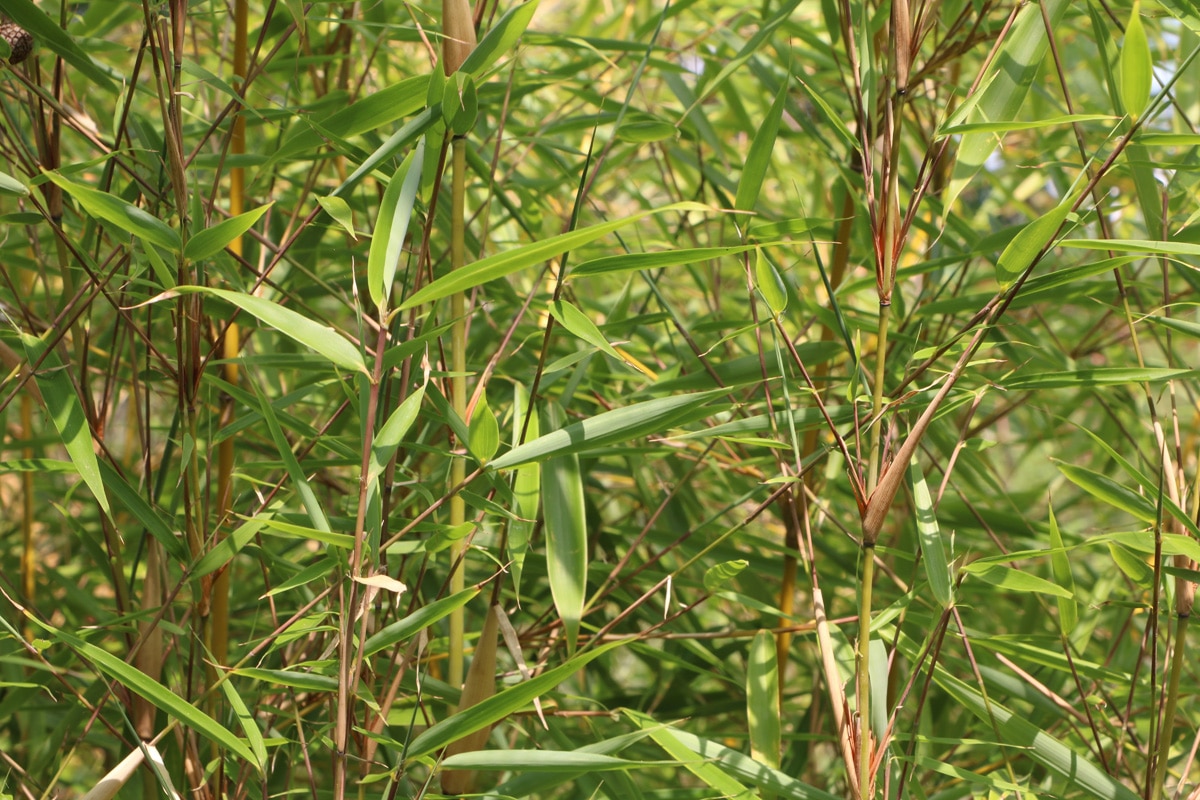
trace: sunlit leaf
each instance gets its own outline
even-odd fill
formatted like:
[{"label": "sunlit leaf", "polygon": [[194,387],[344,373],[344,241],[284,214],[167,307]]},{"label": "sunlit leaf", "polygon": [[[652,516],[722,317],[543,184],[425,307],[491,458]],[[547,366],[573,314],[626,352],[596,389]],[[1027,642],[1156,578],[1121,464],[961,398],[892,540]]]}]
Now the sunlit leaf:
[{"label": "sunlit leaf", "polygon": [[1133,119],[1137,119],[1145,109],[1149,101],[1153,66],[1148,40],[1140,15],[1140,2],[1135,1],[1132,6],[1120,52],[1118,75],[1119,95],[1124,109]]},{"label": "sunlit leaf", "polygon": [[611,222],[603,223],[551,237],[544,240],[501,252],[452,271],[409,296],[398,308],[404,310],[462,292],[521,270],[539,265],[549,259],[593,241],[653,214],[694,212],[712,212],[708,207],[696,203],[681,202],[642,212]]},{"label": "sunlit leaf", "polygon": [[36,367],[34,376],[51,420],[81,478],[106,512],[111,512],[94,446],[92,433],[77,392],[59,356],[40,338],[22,332],[21,339],[29,363]]},{"label": "sunlit leaf", "polygon": [[220,252],[234,240],[247,232],[273,204],[268,203],[250,211],[222,221],[211,227],[197,232],[188,241],[184,249],[184,256],[193,262],[209,258]]},{"label": "sunlit leaf", "polygon": [[[576,645],[586,592],[587,562],[587,529],[583,485],[578,456],[572,453],[547,459],[542,466],[541,478],[542,504],[546,536],[546,558],[550,589],[556,609],[565,627],[568,649],[573,652]],[[563,415],[556,406],[550,405],[550,424],[560,424]]]},{"label": "sunlit leaf", "polygon": [[766,631],[759,631],[752,640],[747,665],[746,687],[748,723],[752,757],[777,770],[780,765],[781,727],[779,699],[778,666],[774,636]]},{"label": "sunlit leaf", "polygon": [[45,172],[46,177],[61,188],[78,203],[92,217],[109,223],[129,234],[176,253],[180,251],[182,242],[178,232],[142,208],[136,207],[113,195],[82,184],[76,183],[54,172]]}]

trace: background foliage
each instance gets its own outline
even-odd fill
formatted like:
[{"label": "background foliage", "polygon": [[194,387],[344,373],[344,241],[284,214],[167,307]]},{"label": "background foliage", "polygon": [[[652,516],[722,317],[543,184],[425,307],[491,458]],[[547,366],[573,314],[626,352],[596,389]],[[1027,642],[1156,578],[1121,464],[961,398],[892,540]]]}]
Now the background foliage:
[{"label": "background foliage", "polygon": [[[0,749],[6,797],[82,796],[126,758],[110,789],[128,794],[429,796],[478,790],[505,797],[1186,797],[1199,781],[1195,661],[1186,657],[1192,580],[1197,578],[1196,185],[1200,15],[1183,3],[828,2],[559,4],[250,3],[5,0],[2,11],[36,38],[35,55],[0,72],[0,263],[3,546],[0,550]],[[461,48],[443,62],[443,29]]]}]

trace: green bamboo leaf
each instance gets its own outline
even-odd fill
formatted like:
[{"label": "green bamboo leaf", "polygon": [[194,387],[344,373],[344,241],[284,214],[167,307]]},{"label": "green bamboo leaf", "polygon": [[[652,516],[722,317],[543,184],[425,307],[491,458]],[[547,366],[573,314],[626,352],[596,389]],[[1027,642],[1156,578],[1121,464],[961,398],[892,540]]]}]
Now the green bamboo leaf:
[{"label": "green bamboo leaf", "polygon": [[278,453],[286,468],[291,484],[299,495],[315,528],[323,533],[330,533],[332,529],[325,514],[323,506],[313,490],[308,480],[307,473],[300,464],[292,450],[292,446],[284,433],[273,406],[256,383],[252,385],[258,401],[262,419],[266,424]]},{"label": "green bamboo leaf", "polygon": [[453,611],[463,607],[481,591],[478,587],[472,587],[421,607],[407,616],[384,627],[368,638],[363,647],[363,653],[366,658],[398,643],[406,641],[419,632],[447,616]]},{"label": "green bamboo leaf", "polygon": [[462,70],[458,70],[446,80],[441,101],[442,116],[447,129],[453,136],[464,136],[473,129],[478,115],[478,96],[475,82],[470,74]]},{"label": "green bamboo leaf", "polygon": [[416,737],[405,752],[405,760],[410,762],[440,750],[452,742],[490,725],[526,707],[536,698],[550,691],[590,662],[614,649],[623,645],[625,641],[615,641],[575,655],[562,664],[535,677],[512,686],[432,726]]},{"label": "green bamboo leaf", "polygon": [[[507,545],[513,576],[514,590],[519,598],[522,572],[530,538],[535,526],[541,497],[541,465],[536,462],[530,462],[515,468],[513,479],[514,511],[518,518],[510,521]],[[518,445],[528,415],[527,439],[532,441],[538,439],[540,427],[538,414],[531,411],[527,390],[523,384],[517,382],[514,386],[514,413],[513,444]]]},{"label": "green bamboo leaf", "polygon": [[4,0],[3,7],[4,13],[33,36],[39,42],[61,57],[77,71],[108,92],[114,92],[116,87],[105,69],[95,63],[75,42],[68,33],[30,0]]},{"label": "green bamboo leaf", "polygon": [[1156,545],[1154,538],[1145,531],[1127,531],[1107,534],[1089,538],[1089,542],[1116,542],[1132,550],[1148,555],[1153,555],[1159,547],[1164,556],[1182,555],[1200,562],[1200,543],[1187,535],[1163,533],[1161,539],[1161,545]]},{"label": "green bamboo leaf", "polygon": [[735,209],[748,211],[754,208],[768,169],[790,87],[788,81],[781,81],[778,92],[762,123],[755,134],[749,150],[738,186],[734,204]]},{"label": "green bamboo leaf", "polygon": [[1114,252],[1127,252],[1157,255],[1200,256],[1200,244],[1172,241],[1112,239],[1069,239],[1062,242],[1060,246],[1064,247],[1094,250],[1106,250]]},{"label": "green bamboo leaf", "polygon": [[138,523],[153,535],[163,546],[165,551],[180,563],[185,563],[191,558],[183,539],[174,532],[171,525],[110,465],[104,461],[99,461],[99,468],[104,484],[109,493],[131,513]]},{"label": "green bamboo leaf", "polygon": [[541,772],[583,772],[625,770],[650,767],[672,766],[675,762],[659,761],[635,761],[603,754],[583,752],[578,750],[566,751],[544,750],[507,750],[488,750],[459,753],[444,759],[439,766],[443,769],[459,769],[509,771],[518,773]]},{"label": "green bamboo leaf", "polygon": [[316,692],[337,692],[338,682],[336,677],[309,672],[300,671],[299,664],[297,668],[286,670],[255,668],[238,668],[233,670],[233,674],[257,680],[259,680],[274,686],[288,687],[305,691]]},{"label": "green bamboo leaf", "polygon": [[974,122],[948,125],[940,129],[936,135],[938,139],[948,136],[975,133],[1005,133],[1039,129],[1047,127],[1059,127],[1094,121],[1114,122],[1118,118],[1108,114],[1068,114],[1055,117],[1031,121]]},{"label": "green bamboo leaf", "polygon": [[231,680],[224,680],[219,684],[226,699],[238,720],[239,724],[254,755],[253,764],[262,772],[267,763],[267,753],[264,739],[252,714],[236,690]]},{"label": "green bamboo leaf", "polygon": [[162,300],[176,293],[199,293],[219,298],[243,310],[292,339],[310,348],[337,366],[369,375],[361,352],[332,327],[326,326],[265,298],[233,291],[199,286],[182,286],[158,296]]},{"label": "green bamboo leaf", "polygon": [[425,139],[421,138],[415,150],[406,157],[389,182],[381,202],[372,237],[368,261],[368,289],[372,302],[382,310],[391,296],[398,266],[403,253],[403,247],[420,183],[424,162]]},{"label": "green bamboo leaf", "polygon": [[570,269],[566,277],[568,281],[586,277],[632,271],[649,270],[719,259],[726,256],[739,254],[754,248],[753,244],[738,246],[696,248],[644,253],[631,253],[594,259],[580,264]]},{"label": "green bamboo leaf", "polygon": [[142,242],[140,249],[149,263],[150,267],[162,288],[167,289],[174,288],[177,284],[175,272],[167,266],[157,247],[147,242]]},{"label": "green bamboo leaf", "polygon": [[715,593],[721,589],[749,566],[749,561],[742,559],[718,563],[707,569],[703,578],[703,584],[707,592]]},{"label": "green bamboo leaf", "polygon": [[428,77],[418,76],[397,82],[321,119],[315,121],[302,116],[300,126],[287,136],[279,147],[269,158],[264,168],[269,168],[277,162],[291,160],[299,156],[306,159],[330,141],[344,141],[375,130],[414,113],[424,108]]},{"label": "green bamboo leaf", "polygon": [[459,69],[478,78],[502,56],[511,49],[527,28],[538,5],[540,0],[529,0],[510,9],[488,31],[471,52]]},{"label": "green bamboo leaf", "polygon": [[931,495],[914,452],[909,468],[909,477],[911,482],[919,542],[924,568],[933,596],[943,608],[949,608],[953,603],[953,576],[950,564],[947,559]]},{"label": "green bamboo leaf", "polygon": [[671,729],[663,725],[651,717],[629,709],[624,709],[625,715],[648,734],[669,756],[680,763],[721,797],[733,800],[756,800],[759,796],[708,759],[698,755],[688,748],[676,737]]},{"label": "green bamboo leaf", "polygon": [[786,310],[788,303],[786,287],[782,278],[767,256],[763,248],[759,248],[756,255],[755,270],[755,278],[756,286],[774,315],[778,316]]},{"label": "green bamboo leaf", "polygon": [[823,97],[823,93],[813,89],[803,79],[797,78],[797,82],[804,91],[809,100],[814,103],[814,107],[820,111],[820,115],[833,129],[846,146],[852,151],[861,151],[861,144],[841,118],[841,115],[830,106],[827,100]]},{"label": "green bamboo leaf", "polygon": [[216,543],[213,547],[198,560],[190,572],[190,577],[197,578],[210,574],[231,561],[257,534],[263,526],[265,517],[260,515],[246,520],[230,534]]},{"label": "green bamboo leaf", "polygon": [[29,364],[37,366],[34,377],[50,418],[82,480],[95,497],[106,514],[112,515],[98,460],[95,454],[92,432],[77,393],[62,362],[55,351],[49,348],[43,339],[21,331],[20,336]]},{"label": "green bamboo leaf", "polygon": [[1153,582],[1154,574],[1153,569],[1144,558],[1140,558],[1119,545],[1110,543],[1108,547],[1114,562],[1124,575],[1140,587],[1149,587]]},{"label": "green bamboo leaf", "polygon": [[1049,526],[1050,544],[1052,548],[1051,557],[1052,570],[1056,583],[1070,593],[1071,597],[1056,597],[1059,614],[1060,625],[1064,636],[1070,636],[1078,621],[1078,607],[1074,598],[1075,586],[1068,554],[1064,547],[1060,531],[1051,505],[1049,509]]},{"label": "green bamboo leaf", "polygon": [[318,202],[322,208],[327,213],[356,241],[358,237],[354,228],[353,217],[353,212],[349,205],[343,198],[335,196],[317,197]]},{"label": "green bamboo leaf", "polygon": [[[529,773],[514,776],[493,790],[492,796],[499,798],[549,797],[555,788],[568,782],[579,776],[586,774],[586,769],[547,774],[543,772]],[[591,743],[575,749],[569,752],[584,754],[597,754],[610,755],[621,751],[645,739],[648,734],[642,731],[634,731]],[[636,791],[620,795],[632,799],[638,797]]]},{"label": "green bamboo leaf", "polygon": [[489,406],[485,392],[482,392],[471,416],[468,428],[468,449],[472,456],[482,464],[487,464],[495,454],[500,445],[499,426],[494,415]]},{"label": "green bamboo leaf", "polygon": [[[977,94],[964,103],[967,122],[1007,122],[1016,119],[1041,66],[1048,48],[1047,28],[1057,30],[1071,4],[1070,0],[1048,0],[1042,3],[1025,6],[1019,13],[995,58],[991,60],[987,78],[981,84]],[[965,187],[981,169],[999,142],[998,136],[990,133],[966,133],[961,140],[953,176],[943,202],[945,208],[949,209]]]},{"label": "green bamboo leaf", "polygon": [[1192,338],[1200,338],[1200,324],[1173,317],[1165,317],[1158,315],[1145,315],[1142,319],[1180,332]]},{"label": "green bamboo leaf", "polygon": [[1142,128],[1137,131],[1132,142],[1148,147],[1194,147],[1200,145],[1200,134],[1192,133],[1170,133],[1153,131]]},{"label": "green bamboo leaf", "polygon": [[1073,596],[1069,590],[1030,574],[987,559],[982,559],[963,566],[961,571],[975,576],[991,584],[1014,592],[1025,593],[1032,592],[1052,595],[1061,598],[1069,598]]},{"label": "green bamboo leaf", "polygon": [[680,135],[680,131],[676,125],[668,121],[654,118],[633,118],[627,117],[614,133],[614,138],[621,141],[633,143],[650,143],[678,139]]},{"label": "green bamboo leaf", "polygon": [[1098,499],[1130,514],[1140,521],[1152,525],[1157,519],[1157,511],[1154,503],[1147,498],[1134,492],[1105,476],[1082,467],[1054,460],[1059,470],[1071,481]]},{"label": "green bamboo leaf", "polygon": [[425,384],[418,387],[393,411],[372,441],[372,447],[367,478],[368,482],[374,482],[382,473],[418,416],[425,394]]},{"label": "green bamboo leaf", "polygon": [[[541,479],[543,516],[545,525],[547,570],[554,604],[564,625],[568,651],[573,653],[576,646],[585,599],[587,568],[587,528],[582,475],[577,454],[567,454],[548,459],[543,465]],[[551,425],[561,424],[563,413],[556,404],[549,406],[549,421]]]},{"label": "green bamboo leaf", "polygon": [[630,441],[647,435],[661,433],[685,420],[693,420],[698,412],[709,400],[727,391],[719,389],[703,392],[659,398],[606,412],[545,435],[519,446],[489,464],[492,469],[506,469],[526,463]]},{"label": "green bamboo leaf", "polygon": [[336,547],[347,549],[352,549],[354,545],[354,536],[347,534],[341,534],[303,526],[275,519],[260,517],[254,518],[261,520],[264,526],[262,532],[266,534],[274,534],[290,538],[318,541]]},{"label": "green bamboo leaf", "polygon": [[1020,747],[1031,758],[1073,786],[1078,786],[1090,796],[1099,800],[1138,800],[1139,796],[1114,779],[1093,763],[1021,716],[1012,712],[997,702],[994,696],[986,698],[972,687],[952,676],[939,666],[935,671],[935,681],[964,707],[989,726],[995,726],[1004,742]]},{"label": "green bamboo leaf", "polygon": [[210,740],[248,762],[258,766],[256,754],[246,743],[211,717],[144,673],[104,650],[62,630],[38,623],[56,638],[66,644],[94,665],[102,672],[119,683],[128,690],[144,698],[163,711]]},{"label": "green bamboo leaf", "polygon": [[1169,496],[1161,494],[1159,481],[1144,474],[1118,452],[1101,436],[1085,428],[1083,430],[1101,450],[1107,454],[1129,476],[1141,487],[1143,496],[1154,496],[1160,500],[1164,510],[1183,525],[1196,539],[1200,541],[1200,528],[1190,515],[1178,506]]},{"label": "green bamboo leaf", "polygon": [[29,195],[29,189],[21,180],[6,173],[0,172],[0,195],[24,197]]},{"label": "green bamboo leaf", "polygon": [[1041,252],[1047,249],[1065,222],[1073,206],[1078,193],[1071,193],[1060,201],[1051,211],[1035,219],[1022,228],[1005,248],[998,259],[996,267],[996,279],[1005,289],[1030,267]]},{"label": "green bamboo leaf", "polygon": [[767,631],[759,630],[752,641],[747,666],[746,684],[748,725],[752,758],[775,769],[780,767],[781,730],[778,676],[778,663],[774,636]]},{"label": "green bamboo leaf", "polygon": [[316,581],[326,581],[331,575],[335,575],[343,563],[340,555],[327,551],[326,555],[319,558],[311,564],[275,586],[263,594],[261,600],[307,585]]},{"label": "green bamboo leaf", "polygon": [[[441,121],[440,107],[426,108],[407,122],[366,158],[345,181],[334,190],[333,195],[340,195],[359,183],[364,177],[370,174],[384,162],[398,153],[415,144],[419,138],[425,134]],[[428,86],[428,79],[422,79],[422,86]]]},{"label": "green bamboo leaf", "polygon": [[211,257],[220,252],[233,241],[247,232],[271,206],[270,202],[255,209],[225,220],[211,227],[198,232],[189,239],[184,249],[184,256],[191,261],[200,261]]},{"label": "green bamboo leaf", "polygon": [[108,222],[125,232],[175,253],[181,251],[182,241],[176,231],[143,209],[136,207],[113,195],[69,180],[55,172],[45,172],[46,177],[78,202],[81,208],[94,218]]},{"label": "green bamboo leaf", "polygon": [[533,266],[593,241],[651,215],[665,213],[694,211],[699,212],[711,212],[710,208],[697,203],[681,202],[642,212],[614,221],[604,223],[558,235],[540,242],[531,243],[506,252],[498,253],[455,270],[434,281],[411,295],[400,305],[399,310],[405,310],[461,292]]},{"label": "green bamboo leaf", "polygon": [[1175,380],[1190,380],[1200,376],[1200,370],[1146,367],[1083,368],[1067,372],[1054,372],[1023,376],[1018,375],[1003,382],[1008,390],[1035,390],[1065,388],[1074,388],[1078,389],[1144,383],[1159,383]]},{"label": "green bamboo leaf", "polygon": [[1132,119],[1137,120],[1149,104],[1153,66],[1152,58],[1146,33],[1140,17],[1140,3],[1135,1],[1132,6],[1120,52],[1118,79],[1119,96],[1125,111]]},{"label": "green bamboo leaf", "polygon": [[[661,728],[662,736],[671,737],[688,750],[697,755],[705,762],[720,768],[725,774],[745,781],[760,788],[792,800],[838,800],[836,796],[795,779],[785,773],[761,763],[738,751],[712,741],[701,738],[688,732],[672,728]],[[668,753],[675,754],[669,748]]]},{"label": "green bamboo leaf", "polygon": [[[747,40],[733,57],[727,60],[722,60],[722,66],[717,75],[703,84],[703,90],[692,106],[695,107],[718,90],[729,78],[740,71],[749,60],[758,56],[764,47],[768,47],[771,39],[777,29],[791,18],[793,12],[800,4],[800,0],[788,0],[770,9],[771,15],[760,22],[751,38]],[[693,110],[689,107],[688,114]]]},{"label": "green bamboo leaf", "polygon": [[551,303],[549,310],[552,316],[567,330],[580,339],[605,353],[619,363],[625,363],[624,359],[608,341],[596,325],[580,310],[574,305],[566,301],[558,300]]}]

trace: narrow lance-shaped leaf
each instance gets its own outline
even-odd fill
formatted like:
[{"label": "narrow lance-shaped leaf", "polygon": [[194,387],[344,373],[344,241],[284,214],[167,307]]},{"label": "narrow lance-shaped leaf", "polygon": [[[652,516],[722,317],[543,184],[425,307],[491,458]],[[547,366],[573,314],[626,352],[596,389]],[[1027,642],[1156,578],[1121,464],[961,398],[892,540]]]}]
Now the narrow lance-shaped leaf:
[{"label": "narrow lance-shaped leaf", "polygon": [[292,450],[291,444],[286,437],[272,405],[255,383],[253,387],[258,400],[262,418],[269,431],[278,453],[286,468],[292,485],[299,495],[315,528],[324,532],[332,531],[323,507],[309,483],[306,471],[302,467]]},{"label": "narrow lance-shaped leaf", "polygon": [[660,252],[636,253],[628,253],[615,256],[607,256],[580,263],[571,269],[566,277],[568,281],[599,275],[631,271],[648,270],[693,263],[720,258],[741,253],[753,248],[755,245],[739,245],[735,246],[676,249]]},{"label": "narrow lance-shaped leaf", "polygon": [[454,741],[495,723],[531,703],[533,699],[550,691],[564,680],[598,657],[624,644],[624,641],[616,641],[576,655],[564,663],[531,679],[517,684],[497,694],[434,725],[416,737],[405,752],[405,760],[411,761],[436,752]]},{"label": "narrow lance-shaped leaf", "polygon": [[684,420],[707,412],[703,405],[719,394],[727,392],[723,388],[704,392],[659,398],[603,413],[553,432],[519,446],[492,462],[490,466],[496,469],[510,468],[524,463],[543,460],[557,455],[586,450],[629,441],[654,433],[661,433]]},{"label": "narrow lance-shaped leaf", "polygon": [[766,174],[778,132],[784,107],[790,88],[788,81],[781,81],[779,90],[761,125],[755,135],[750,147],[738,186],[734,204],[735,209],[748,211],[754,208]]},{"label": "narrow lance-shaped leaf", "polygon": [[338,366],[365,374],[369,374],[360,351],[332,327],[326,326],[308,318],[297,312],[265,298],[233,291],[199,286],[181,286],[160,295],[155,299],[166,299],[177,293],[197,292],[219,298],[238,307],[292,339],[308,347]]},{"label": "narrow lance-shaped leaf", "polygon": [[450,756],[441,762],[442,769],[459,770],[463,769],[500,771],[520,773],[541,772],[564,772],[587,773],[598,771],[627,770],[643,767],[654,767],[673,766],[676,762],[662,761],[635,761],[602,754],[573,751],[533,750],[492,750],[461,753]]},{"label": "narrow lance-shaped leaf", "polygon": [[246,743],[211,717],[164,686],[110,653],[67,632],[42,625],[47,630],[128,690],[146,699],[187,726],[261,770],[256,755]]},{"label": "narrow lance-shaped leaf", "polygon": [[[573,652],[576,645],[585,598],[587,563],[587,529],[582,476],[577,455],[567,454],[546,460],[542,470],[542,507],[545,524],[547,568],[551,592],[556,609],[564,624],[569,652]],[[556,405],[550,405],[550,424],[559,424],[563,415]]]},{"label": "narrow lance-shaped leaf", "polygon": [[425,138],[423,137],[413,152],[406,157],[389,182],[380,205],[368,258],[368,289],[372,302],[381,309],[390,298],[419,186],[424,162]]},{"label": "narrow lance-shaped leaf", "polygon": [[462,607],[480,593],[480,588],[472,587],[419,608],[411,614],[384,627],[368,638],[363,647],[363,656],[368,657],[386,648],[407,640],[420,631],[448,615],[454,610]]},{"label": "narrow lance-shaped leaf", "polygon": [[[540,501],[541,483],[541,466],[536,462],[531,462],[515,468],[513,478],[514,510],[518,518],[510,522],[507,544],[513,577],[514,590],[519,598],[522,572],[529,542],[535,524]],[[524,384],[517,383],[514,388],[514,445],[518,444],[527,416],[529,421],[525,436],[529,440],[537,440],[540,428],[538,415],[532,408]]]},{"label": "narrow lance-shaped leaf", "polygon": [[925,572],[934,597],[943,608],[949,608],[953,602],[953,580],[928,486],[920,469],[915,453],[909,468],[917,524],[918,538]]},{"label": "narrow lance-shaped leaf", "polygon": [[381,475],[418,415],[425,393],[425,384],[418,387],[393,411],[373,439],[367,479],[372,482]]},{"label": "narrow lance-shaped leaf", "polygon": [[1143,523],[1152,524],[1157,520],[1157,513],[1154,503],[1145,497],[1119,484],[1108,477],[1101,474],[1076,465],[1057,462],[1058,468],[1067,478],[1096,498],[1130,514]]},{"label": "narrow lance-shaped leaf", "polygon": [[183,253],[189,260],[197,261],[209,258],[220,252],[234,240],[247,232],[271,206],[271,202],[250,211],[222,221],[215,225],[198,232],[189,239]]},{"label": "narrow lance-shaped leaf", "polygon": [[414,293],[399,306],[399,310],[405,310],[461,292],[541,263],[592,241],[653,214],[694,211],[711,212],[711,208],[692,202],[681,202],[642,212],[615,221],[603,223],[562,234],[488,257],[450,272]]},{"label": "narrow lance-shaped leaf", "polygon": [[495,417],[487,401],[486,392],[480,394],[479,400],[472,412],[468,428],[468,451],[482,464],[486,464],[495,454],[500,445],[499,427]]},{"label": "narrow lance-shaped leaf", "polygon": [[79,398],[64,366],[54,351],[42,339],[22,332],[21,337],[30,365],[38,365],[34,376],[52,422],[57,430],[70,457],[80,476],[106,513],[111,513],[92,439],[92,434]]},{"label": "narrow lance-shaped leaf", "polygon": [[[1022,9],[992,62],[990,79],[981,84],[981,96],[962,104],[968,121],[1004,122],[1015,120],[1034,80],[1044,61],[1049,42],[1046,29],[1057,30],[1066,12],[1071,5],[1070,0],[1048,0],[1042,3],[1028,5]],[[973,133],[962,136],[953,177],[943,204],[948,210],[960,193],[982,167],[1000,140],[992,133]]]},{"label": "narrow lance-shaped leaf", "polygon": [[[1051,563],[1055,582],[1074,596],[1075,586],[1069,557],[1064,547],[1058,524],[1051,504],[1049,508],[1049,524],[1050,544],[1053,549],[1051,555]],[[1059,621],[1064,635],[1069,636],[1078,622],[1078,609],[1076,601],[1073,597],[1055,597],[1059,613]]]},{"label": "narrow lance-shaped leaf", "polygon": [[1142,114],[1148,104],[1150,95],[1153,64],[1147,37],[1140,15],[1140,2],[1133,2],[1121,49],[1118,79],[1119,94],[1125,112],[1135,120]]},{"label": "narrow lance-shaped leaf", "polygon": [[966,565],[962,568],[963,572],[980,578],[988,583],[1013,592],[1022,593],[1030,592],[1048,594],[1058,597],[1071,597],[1070,593],[1065,589],[1046,580],[990,559],[981,559]]},{"label": "narrow lance-shaped leaf", "polygon": [[578,307],[568,302],[559,300],[553,302],[550,307],[550,313],[566,330],[585,342],[597,348],[615,360],[624,363],[622,357],[608,341],[598,327]]},{"label": "narrow lance-shaped leaf", "polygon": [[79,203],[83,210],[93,217],[107,222],[127,233],[176,253],[181,250],[182,242],[178,232],[145,210],[132,205],[113,195],[72,181],[54,172],[46,172],[47,178],[62,189]]},{"label": "narrow lance-shaped leaf", "polygon": [[774,637],[767,631],[760,630],[752,640],[748,662],[746,682],[748,724],[752,756],[758,761],[778,770],[780,764],[781,732],[778,675],[778,662]]},{"label": "narrow lance-shaped leaf", "polygon": [[788,302],[787,292],[782,278],[761,247],[756,253],[755,268],[755,281],[757,288],[768,305],[773,315],[777,316],[786,310]]},{"label": "narrow lance-shaped leaf", "polygon": [[[685,760],[687,750],[699,756],[699,763],[718,768],[728,779],[732,776],[792,800],[837,800],[837,796],[802,782],[781,771],[767,766],[736,750],[676,728],[667,727],[643,715],[628,710],[624,712],[643,728],[649,728],[655,741],[678,760]],[[704,777],[703,773],[689,764],[688,768],[698,776]],[[722,796],[743,797],[742,793],[729,793]]]},{"label": "narrow lance-shaped leaf", "polygon": [[1078,193],[1072,193],[1065,197],[1050,211],[1027,224],[1006,247],[999,257],[996,268],[996,280],[1006,288],[1031,266],[1040,253],[1048,246],[1066,220],[1073,206]]},{"label": "narrow lance-shaped leaf", "polygon": [[1040,728],[998,703],[995,697],[986,698],[971,686],[957,679],[939,667],[935,670],[935,680],[956,701],[988,725],[996,727],[1004,742],[1017,746],[1031,758],[1073,785],[1082,788],[1087,796],[1109,800],[1138,800],[1139,796],[1107,774],[1098,766]]},{"label": "narrow lance-shaped leaf", "polygon": [[234,687],[232,680],[226,680],[221,683],[222,692],[234,713],[255,757],[253,762],[260,770],[267,764],[267,753],[264,739],[252,714]]}]

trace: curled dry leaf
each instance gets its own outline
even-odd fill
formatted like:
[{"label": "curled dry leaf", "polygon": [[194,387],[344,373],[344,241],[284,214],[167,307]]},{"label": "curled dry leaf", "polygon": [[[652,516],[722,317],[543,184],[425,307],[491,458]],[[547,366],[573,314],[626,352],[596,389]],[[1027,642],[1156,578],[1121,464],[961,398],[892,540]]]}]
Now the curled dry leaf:
[{"label": "curled dry leaf", "polygon": [[407,591],[407,586],[400,581],[385,574],[377,574],[375,575],[360,577],[355,577],[354,580],[359,583],[377,589],[381,589],[392,592],[399,595]]}]

